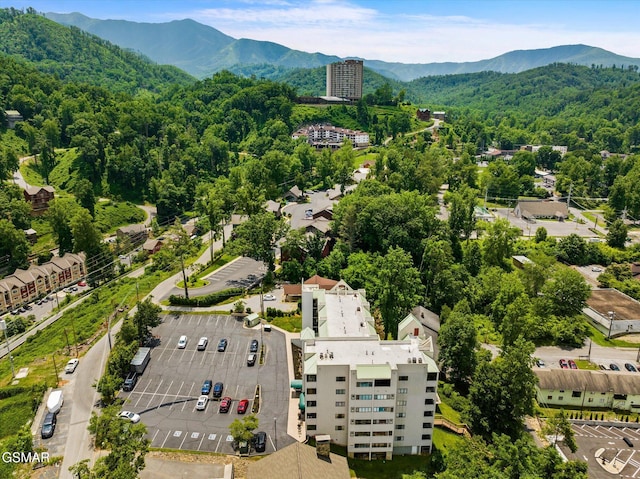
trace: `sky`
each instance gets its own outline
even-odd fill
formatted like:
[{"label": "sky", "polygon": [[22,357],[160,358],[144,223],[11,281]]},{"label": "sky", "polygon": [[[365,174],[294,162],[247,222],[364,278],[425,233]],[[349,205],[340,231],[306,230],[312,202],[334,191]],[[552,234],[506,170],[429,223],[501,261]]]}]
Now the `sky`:
[{"label": "sky", "polygon": [[477,61],[494,57],[512,50],[534,49],[579,43],[602,48],[621,55],[640,58],[640,0],[338,0],[0,0],[0,7],[33,8],[40,12],[70,13],[78,12],[93,18],[155,23],[188,18],[215,28],[232,37],[275,42],[296,50],[393,62],[416,63]]}]

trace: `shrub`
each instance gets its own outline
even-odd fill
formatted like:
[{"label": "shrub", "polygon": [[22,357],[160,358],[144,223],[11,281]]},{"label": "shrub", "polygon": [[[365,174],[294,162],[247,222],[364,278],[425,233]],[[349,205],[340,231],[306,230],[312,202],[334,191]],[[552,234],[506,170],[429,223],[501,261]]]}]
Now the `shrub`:
[{"label": "shrub", "polygon": [[170,305],[176,305],[202,307],[218,304],[226,299],[245,293],[243,288],[229,288],[229,289],[203,296],[192,298],[186,298],[183,296],[170,295],[169,299]]}]

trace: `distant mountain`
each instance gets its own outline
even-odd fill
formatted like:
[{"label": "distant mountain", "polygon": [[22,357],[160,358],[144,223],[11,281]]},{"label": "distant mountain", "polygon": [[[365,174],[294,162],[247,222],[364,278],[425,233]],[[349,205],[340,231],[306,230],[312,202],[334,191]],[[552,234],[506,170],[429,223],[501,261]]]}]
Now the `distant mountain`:
[{"label": "distant mountain", "polygon": [[[342,59],[336,56],[297,51],[275,43],[245,39],[234,39],[213,28],[191,20],[184,20],[153,24],[132,22],[120,20],[99,20],[90,18],[78,13],[65,14],[47,13],[47,17],[61,24],[75,26],[125,48],[137,51],[158,63],[174,65],[199,78],[203,78],[223,69],[272,78],[266,65],[284,68],[316,68]],[[389,78],[402,81],[409,81],[426,76],[494,71],[504,73],[516,73],[554,63],[567,63],[590,66],[640,65],[640,59],[621,56],[599,48],[583,45],[568,45],[542,49],[512,51],[494,58],[474,62],[454,63],[405,64],[365,59],[365,66]],[[271,73],[277,76],[282,74],[281,68],[275,68]]]},{"label": "distant mountain", "polygon": [[62,25],[38,15],[26,13],[13,9],[0,9],[0,53],[25,60],[42,72],[56,75],[63,80],[94,84],[107,87],[115,91],[125,91],[133,93],[140,89],[157,90],[164,85],[193,83],[195,79],[177,68],[169,65],[161,66],[97,37],[74,27],[70,28]]}]

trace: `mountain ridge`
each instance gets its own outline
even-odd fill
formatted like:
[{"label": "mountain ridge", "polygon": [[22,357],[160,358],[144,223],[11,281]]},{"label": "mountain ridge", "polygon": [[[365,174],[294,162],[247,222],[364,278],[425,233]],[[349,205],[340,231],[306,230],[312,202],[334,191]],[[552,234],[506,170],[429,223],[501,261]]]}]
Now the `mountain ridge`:
[{"label": "mountain ridge", "polygon": [[[314,68],[351,57],[342,57],[315,52],[311,53],[295,50],[273,42],[253,40],[245,38],[235,39],[214,28],[190,19],[179,20],[163,23],[139,23],[122,20],[105,20],[93,19],[80,13],[62,14],[48,12],[44,16],[64,25],[75,26],[124,48],[136,51],[158,63],[174,65],[199,78],[204,78],[220,70],[243,71],[250,74],[252,65],[257,67],[266,64],[288,68]],[[589,66],[635,65],[640,67],[640,59],[622,56],[598,47],[576,44],[529,50],[514,50],[492,58],[471,62],[405,63],[363,59],[367,67],[389,78],[406,82],[427,76],[496,71],[502,73],[516,73],[554,63],[572,63]]]}]

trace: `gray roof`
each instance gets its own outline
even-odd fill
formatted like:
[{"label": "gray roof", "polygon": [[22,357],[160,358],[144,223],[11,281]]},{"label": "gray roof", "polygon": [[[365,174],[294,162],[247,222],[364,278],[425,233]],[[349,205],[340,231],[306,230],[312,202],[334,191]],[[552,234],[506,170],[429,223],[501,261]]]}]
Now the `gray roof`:
[{"label": "gray roof", "polygon": [[412,313],[416,319],[418,319],[422,325],[431,330],[438,333],[440,328],[440,320],[439,315],[421,306],[416,306],[412,311]]},{"label": "gray roof", "polygon": [[267,456],[260,460],[249,464],[246,479],[350,479],[349,466],[345,457],[331,453],[329,459],[319,458],[314,447],[299,442],[295,443]]},{"label": "gray roof", "polygon": [[146,232],[146,226],[143,224],[135,224],[131,225],[125,226],[118,228],[117,232],[118,231],[119,231],[123,234],[134,234],[139,233]]},{"label": "gray roof", "polygon": [[42,190],[44,190],[50,193],[54,193],[56,189],[48,185],[44,185],[46,186],[28,186],[25,190],[30,196],[34,196]]},{"label": "gray roof", "polygon": [[550,217],[568,217],[569,215],[567,205],[568,204],[556,201],[526,200],[520,200],[517,206],[521,211],[522,216],[529,217],[549,216]]},{"label": "gray roof", "polygon": [[557,369],[535,369],[535,373],[539,379],[539,383],[538,387],[542,390],[554,390],[583,391],[600,393],[607,392],[612,392],[616,394],[621,394],[636,395],[640,394],[640,375],[637,373],[585,370]]}]

